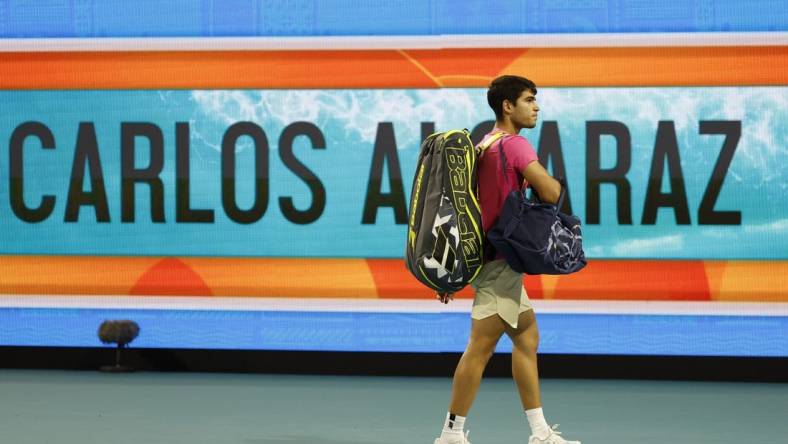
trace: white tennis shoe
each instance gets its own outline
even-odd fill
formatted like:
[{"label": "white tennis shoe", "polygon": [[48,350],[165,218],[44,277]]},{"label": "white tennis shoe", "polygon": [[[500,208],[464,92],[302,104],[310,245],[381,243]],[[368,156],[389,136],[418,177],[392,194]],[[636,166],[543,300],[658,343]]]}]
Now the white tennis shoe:
[{"label": "white tennis shoe", "polygon": [[550,428],[550,434],[545,438],[541,439],[536,437],[532,435],[529,439],[528,444],[581,444],[581,441],[569,441],[565,439],[561,436],[561,432],[558,432],[557,429],[559,425],[557,424]]},{"label": "white tennis shoe", "polygon": [[464,432],[466,433],[460,435],[456,437],[440,437],[435,439],[434,444],[471,444],[468,438],[468,431]]}]

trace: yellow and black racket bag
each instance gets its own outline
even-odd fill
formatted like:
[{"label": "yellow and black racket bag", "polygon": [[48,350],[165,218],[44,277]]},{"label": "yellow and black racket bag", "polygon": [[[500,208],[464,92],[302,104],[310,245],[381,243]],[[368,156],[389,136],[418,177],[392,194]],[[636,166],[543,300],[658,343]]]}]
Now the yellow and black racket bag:
[{"label": "yellow and black racket bag", "polygon": [[406,251],[406,266],[419,281],[438,292],[457,292],[473,280],[481,268],[483,260],[481,210],[477,199],[476,152],[467,130],[453,130],[430,135],[422,142],[412,189],[408,218],[408,231]]}]

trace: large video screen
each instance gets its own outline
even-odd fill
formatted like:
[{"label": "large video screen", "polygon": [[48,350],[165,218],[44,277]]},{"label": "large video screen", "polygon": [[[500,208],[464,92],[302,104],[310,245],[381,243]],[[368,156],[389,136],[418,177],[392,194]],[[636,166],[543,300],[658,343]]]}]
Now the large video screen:
[{"label": "large video screen", "polygon": [[[408,204],[421,141],[432,132],[467,128],[477,141],[494,124],[485,89],[496,75],[517,74],[537,82],[540,122],[523,133],[551,174],[567,178],[569,211],[581,218],[588,267],[572,276],[525,276],[524,283],[538,316],[541,353],[788,357],[788,58],[785,19],[765,2],[754,2],[746,16],[731,2],[669,2],[652,21],[639,20],[643,8],[617,2],[594,2],[582,8],[535,1],[492,30],[501,15],[484,14],[487,4],[451,9],[452,2],[414,2],[413,9],[296,0],[276,13],[262,7],[231,14],[212,2],[172,2],[177,18],[161,18],[156,2],[140,2],[129,14],[127,2],[52,2],[32,11],[14,2],[0,5],[0,303],[0,346],[99,347],[98,326],[106,319],[132,319],[142,328],[132,347],[403,352],[462,352],[467,341],[473,292],[468,287],[446,306],[406,271],[404,260]],[[389,17],[377,27],[365,27],[376,13]],[[512,344],[504,338],[496,351],[509,353]],[[213,39],[218,36],[261,38],[241,41]]]},{"label": "large video screen", "polygon": [[[8,174],[0,195],[2,203],[3,291],[18,303],[46,296],[73,297],[77,307],[48,306],[35,312],[62,333],[39,338],[29,322],[30,308],[3,308],[3,341],[16,345],[88,345],[96,343],[94,324],[105,318],[132,317],[143,327],[138,346],[397,351],[461,351],[470,294],[464,294],[452,311],[445,314],[404,269],[402,254],[405,242],[407,204],[421,139],[435,131],[468,126],[478,136],[492,128],[484,88],[447,89],[75,91],[3,91],[2,140],[9,140],[0,168]],[[768,304],[784,300],[785,255],[788,250],[784,159],[788,90],[781,87],[708,87],[700,88],[543,88],[537,94],[543,121],[525,132],[552,173],[568,178],[570,210],[582,218],[589,268],[574,276],[526,276],[526,288],[544,312],[543,352],[779,355],[785,351],[783,304]],[[435,337],[446,329],[457,331],[451,340]]]}]

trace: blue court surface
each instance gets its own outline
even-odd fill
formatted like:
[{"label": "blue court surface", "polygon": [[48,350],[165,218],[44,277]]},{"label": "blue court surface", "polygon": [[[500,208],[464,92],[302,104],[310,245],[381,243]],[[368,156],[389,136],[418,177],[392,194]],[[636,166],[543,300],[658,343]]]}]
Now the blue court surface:
[{"label": "blue court surface", "polygon": [[[31,444],[48,443],[187,444],[369,444],[432,443],[442,426],[451,386],[451,378],[302,376],[259,374],[144,373],[124,374],[30,370],[0,370],[0,443]],[[788,384],[548,379],[542,381],[543,403],[548,423],[560,423],[565,437],[591,443],[617,444],[784,443],[788,434]],[[473,444],[527,443],[528,429],[512,380],[503,378],[484,379],[477,399],[465,424]]]}]

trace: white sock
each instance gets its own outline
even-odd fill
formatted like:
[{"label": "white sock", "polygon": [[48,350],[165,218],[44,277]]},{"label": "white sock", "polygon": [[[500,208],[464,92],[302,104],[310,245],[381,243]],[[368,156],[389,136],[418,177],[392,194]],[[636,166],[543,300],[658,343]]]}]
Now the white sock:
[{"label": "white sock", "polygon": [[543,439],[550,435],[551,430],[544,417],[542,407],[526,410],[525,411],[526,416],[533,435],[540,439]]},{"label": "white sock", "polygon": [[441,436],[463,434],[464,424],[466,417],[457,415],[447,412],[446,419],[443,428]]}]

